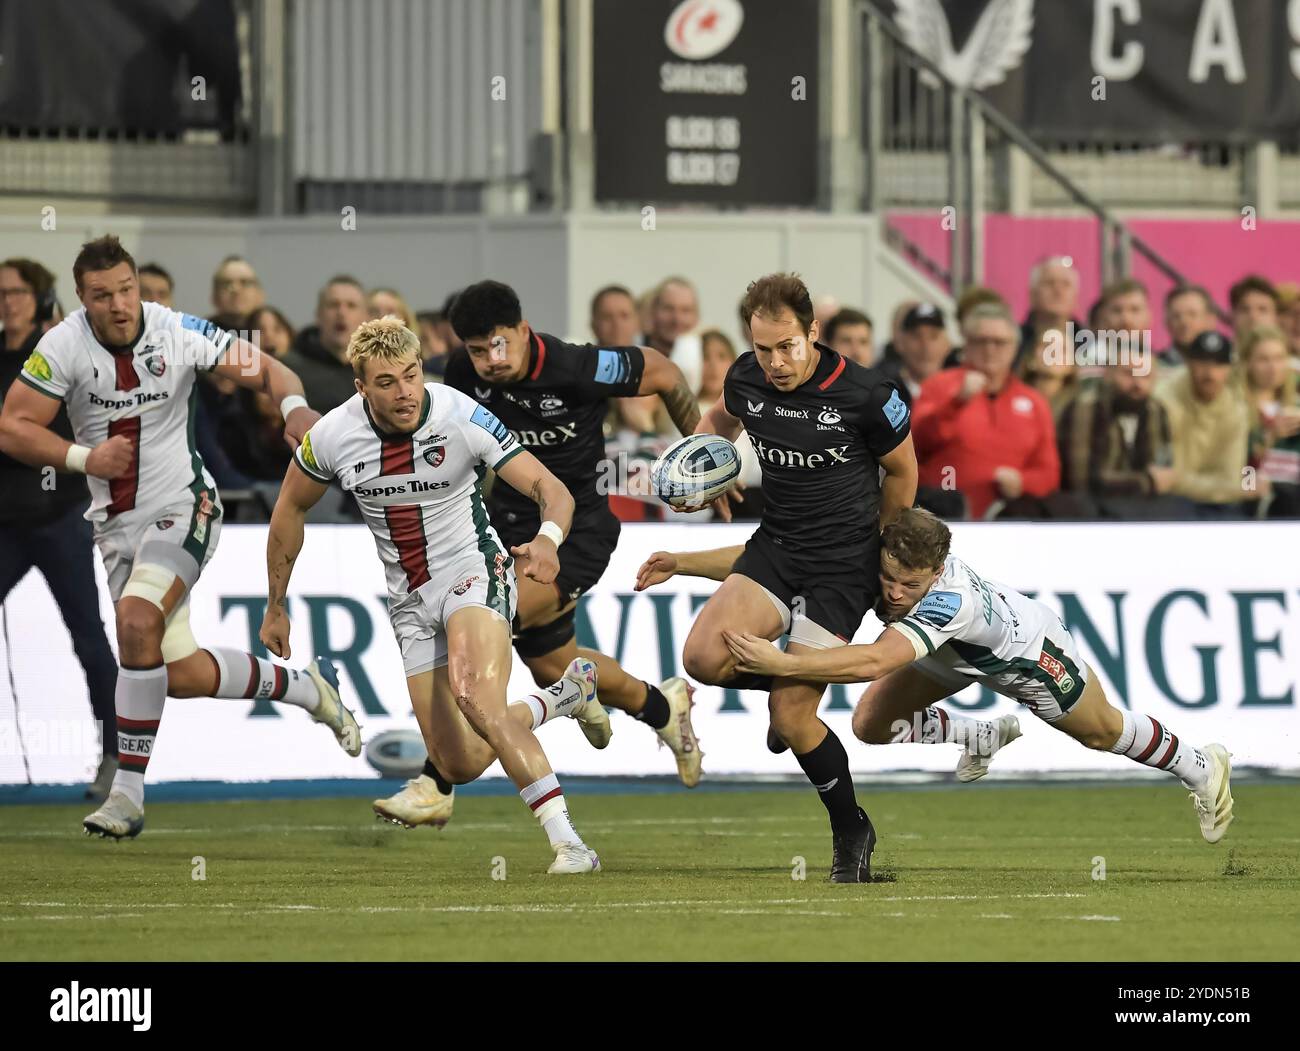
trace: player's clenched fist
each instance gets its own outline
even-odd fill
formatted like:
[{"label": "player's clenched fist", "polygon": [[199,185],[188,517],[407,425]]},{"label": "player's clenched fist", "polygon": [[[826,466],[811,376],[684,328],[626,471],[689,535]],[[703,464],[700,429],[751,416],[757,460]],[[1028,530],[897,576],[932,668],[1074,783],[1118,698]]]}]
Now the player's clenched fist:
[{"label": "player's clenched fist", "polygon": [[640,591],[669,579],[676,574],[678,567],[677,559],[673,554],[660,551],[653,554],[646,560],[638,570],[635,591]]},{"label": "player's clenched fist", "polygon": [[259,634],[259,638],[268,651],[280,658],[287,659],[290,655],[289,637],[290,633],[290,621],[284,608],[276,604],[268,604]]},{"label": "player's clenched fist", "polygon": [[528,543],[510,548],[511,555],[515,557],[517,572],[542,584],[550,584],[556,579],[559,569],[559,556],[554,543],[549,538],[539,535]]},{"label": "player's clenched fist", "polygon": [[87,474],[103,479],[116,479],[125,473],[130,467],[135,457],[135,449],[132,440],[123,435],[115,435],[95,446],[86,458],[85,469]]}]

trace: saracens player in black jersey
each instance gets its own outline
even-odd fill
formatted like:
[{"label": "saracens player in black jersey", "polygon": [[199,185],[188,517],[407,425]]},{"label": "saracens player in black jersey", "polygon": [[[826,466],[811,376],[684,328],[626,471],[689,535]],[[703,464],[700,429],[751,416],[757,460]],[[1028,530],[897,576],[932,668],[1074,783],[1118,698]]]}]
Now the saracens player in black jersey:
[{"label": "saracens player in black jersey", "polygon": [[769,689],[770,745],[777,752],[789,746],[828,810],[833,836],[832,882],[868,881],[875,834],[869,818],[857,804],[844,745],[816,714],[825,685],[787,678],[765,679],[740,673],[723,632],[747,632],[772,640],[789,631],[788,653],[846,645],[879,596],[879,529],[915,499],[917,472],[905,392],[880,372],[851,362],[821,343],[808,289],[795,274],[772,274],[751,283],[740,309],[752,335],[753,352],[740,355],[725,377],[723,398],[703,416],[697,431],[734,438],[743,426],[761,463],[764,508],[759,527],[745,546],[685,554],[655,553],[639,570],[638,591],[680,573],[724,581],[701,609],[684,645],[683,666],[691,677],[713,685]]},{"label": "saracens player in black jersey", "polygon": [[[574,345],[533,329],[523,317],[519,298],[507,284],[485,280],[462,290],[450,310],[450,322],[465,348],[452,353],[444,380],[487,408],[572,492],[576,505],[572,527],[559,552],[560,570],[553,584],[538,584],[519,565],[514,647],[540,686],[552,683],[579,654],[596,663],[600,703],[623,710],[651,727],[673,752],[682,783],[694,788],[701,776],[700,750],[690,721],[691,687],[679,677],[655,686],[632,677],[611,657],[576,646],[574,619],[578,598],[601,579],[621,530],[601,483],[606,458],[603,429],[609,398],[658,394],[681,434],[693,433],[699,420],[698,401],[677,366],[653,348]],[[402,824],[443,824],[450,813],[450,783],[428,762],[422,775],[391,799],[375,801],[377,814]],[[543,515],[534,499],[497,484],[487,499],[492,526],[511,549],[536,538]],[[578,719],[591,744],[603,749],[611,736],[608,718],[601,710],[597,723]]]}]

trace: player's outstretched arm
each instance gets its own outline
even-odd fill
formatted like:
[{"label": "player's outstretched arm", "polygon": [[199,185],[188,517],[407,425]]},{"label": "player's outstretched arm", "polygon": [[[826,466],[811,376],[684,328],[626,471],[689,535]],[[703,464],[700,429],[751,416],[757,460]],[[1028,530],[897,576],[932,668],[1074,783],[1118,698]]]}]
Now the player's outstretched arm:
[{"label": "player's outstretched arm", "polygon": [[575,507],[573,498],[564,485],[537,458],[527,451],[520,451],[513,456],[497,470],[498,478],[535,501],[539,508],[541,523],[537,536],[529,543],[510,548],[511,554],[517,559],[519,572],[543,584],[553,583],[559,571],[558,548],[569,531]]},{"label": "player's outstretched arm", "polygon": [[642,347],[644,365],[641,382],[637,392],[642,395],[659,395],[670,417],[680,433],[684,436],[695,432],[700,422],[698,400],[688,384],[680,368],[664,355],[652,348]]},{"label": "player's outstretched arm", "polygon": [[16,379],[5,397],[0,417],[0,451],[32,467],[52,466],[61,471],[86,473],[104,479],[116,479],[129,468],[133,460],[134,450],[131,440],[122,434],[109,438],[92,449],[69,442],[50,429],[60,406],[60,400],[36,390]]},{"label": "player's outstretched arm", "polygon": [[287,589],[294,565],[303,545],[305,515],[326,493],[328,486],[308,476],[295,460],[288,467],[269,525],[267,547],[268,601],[259,637],[269,651],[282,658],[290,657],[289,635],[290,626],[285,604]]},{"label": "player's outstretched arm", "polygon": [[678,575],[701,577],[718,581],[726,580],[736,561],[744,551],[743,544],[730,547],[696,552],[671,553],[667,552],[655,552],[642,565],[638,571],[636,584],[634,590],[639,592]]},{"label": "player's outstretched arm", "polygon": [[301,381],[294,372],[271,355],[261,353],[257,347],[245,340],[236,339],[213,369],[213,373],[228,379],[240,386],[266,394],[280,409],[285,421],[284,438],[291,447],[296,448],[309,428],[320,418],[320,414],[308,406]]},{"label": "player's outstretched arm", "polygon": [[759,674],[802,679],[813,682],[832,683],[847,683],[871,681],[911,663],[917,657],[912,643],[899,632],[888,627],[875,642],[867,645],[852,645],[817,651],[783,652],[770,642],[751,634],[723,630],[724,638],[735,659],[739,670]]}]

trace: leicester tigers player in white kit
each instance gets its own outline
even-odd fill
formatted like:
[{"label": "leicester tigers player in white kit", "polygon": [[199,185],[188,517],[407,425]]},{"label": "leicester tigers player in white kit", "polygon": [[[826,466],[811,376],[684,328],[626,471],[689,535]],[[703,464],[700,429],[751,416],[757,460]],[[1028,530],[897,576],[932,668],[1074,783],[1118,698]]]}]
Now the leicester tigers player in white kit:
[{"label": "leicester tigers player in white kit", "polygon": [[[135,262],[114,236],[84,244],[73,268],[82,307],[44,335],[5,400],[0,422],[0,448],[25,463],[87,473],[92,497],[89,512],[115,606],[120,667],[115,692],[120,761],[109,796],[83,823],[87,832],[113,838],[137,835],[143,826],[144,779],[167,697],[267,698],[305,708],[315,720],[327,724],[350,756],[360,754],[360,736],[354,718],[340,703],[335,672],[327,660],[295,671],[243,652],[217,647],[199,648],[189,627],[188,594],[217,547],[222,510],[217,490],[194,445],[196,372],[205,370],[271,396],[286,418],[285,435],[292,445],[320,415],[308,409],[298,377],[271,357],[207,321],[141,300]],[[76,440],[71,444],[48,429],[61,401],[66,405]]]},{"label": "leicester tigers player in white kit", "polygon": [[[1015,715],[986,721],[953,715],[935,704],[977,682],[1028,707],[1036,716],[1091,749],[1111,752],[1174,775],[1191,791],[1204,839],[1218,843],[1233,818],[1229,754],[1220,743],[1193,748],[1156,719],[1112,706],[1063,621],[1050,607],[1003,584],[983,578],[950,551],[951,532],[943,522],[925,510],[907,508],[881,532],[879,617],[888,627],[873,644],[788,654],[754,635],[726,632],[727,642],[740,667],[756,674],[789,675],[819,682],[872,682],[853,712],[854,735],[866,743],[958,743],[964,749],[956,772],[960,781],[973,781],[983,776],[994,753],[1021,735]],[[695,555],[713,577],[734,553],[725,550]],[[649,584],[664,579],[664,554],[654,555],[641,572]]]},{"label": "leicester tigers player in white kit", "polygon": [[[394,316],[363,323],[352,336],[348,350],[358,393],[318,421],[303,438],[281,488],[268,535],[268,607],[260,635],[270,651],[289,656],[286,588],[304,539],[304,516],[335,479],[353,495],[374,537],[387,580],[391,622],[402,656],[410,698],[430,755],[453,784],[473,781],[497,758],[546,833],[556,855],[550,873],[582,873],[599,870],[599,858],[574,831],[559,784],[533,731],[557,715],[586,716],[597,706],[595,664],[575,659],[561,680],[513,705],[505,703],[511,664],[511,625],[516,603],[515,558],[525,574],[543,584],[554,580],[559,568],[558,549],[572,521],[574,502],[562,483],[525,450],[491,412],[449,386],[424,383],[417,336]],[[480,485],[487,469],[537,503],[543,520],[535,538],[507,551],[488,520]]]}]

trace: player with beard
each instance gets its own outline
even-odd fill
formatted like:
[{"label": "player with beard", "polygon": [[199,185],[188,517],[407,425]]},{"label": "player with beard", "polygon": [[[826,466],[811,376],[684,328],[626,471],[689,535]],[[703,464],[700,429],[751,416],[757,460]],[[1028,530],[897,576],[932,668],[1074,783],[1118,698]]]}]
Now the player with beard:
[{"label": "player with beard", "polygon": [[819,331],[807,286],[794,274],[771,274],[750,284],[740,312],[752,335],[753,351],[738,358],[726,375],[723,397],[701,420],[697,431],[735,438],[743,425],[761,464],[764,509],[759,527],[746,545],[693,556],[652,555],[639,573],[638,591],[678,572],[711,576],[724,582],[699,612],[683,649],[683,665],[690,676],[713,685],[769,690],[769,747],[778,752],[789,746],[828,810],[833,840],[832,882],[867,882],[876,832],[857,803],[844,746],[816,714],[825,685],[791,676],[772,679],[740,672],[723,633],[731,629],[771,640],[788,631],[791,654],[845,646],[878,598],[879,527],[913,502],[918,472],[909,431],[909,410],[900,387],[877,370],[856,365],[818,341]]},{"label": "player with beard", "polygon": [[[654,349],[632,346],[608,348],[571,344],[533,329],[524,317],[515,290],[497,281],[483,281],[461,291],[450,310],[451,325],[465,346],[449,358],[444,381],[495,414],[519,443],[565,484],[577,503],[572,528],[560,553],[559,575],[547,584],[520,576],[513,645],[539,685],[554,683],[579,656],[597,666],[600,704],[624,711],[651,727],[674,754],[680,780],[693,788],[701,776],[701,755],[690,717],[692,688],[681,678],[671,678],[657,686],[633,678],[611,657],[577,646],[574,623],[578,599],[599,581],[617,544],[620,528],[602,485],[606,467],[603,425],[609,399],[658,394],[681,433],[691,434],[700,419],[697,400],[677,367]],[[403,825],[445,824],[452,811],[452,784],[431,760],[397,795],[373,803],[377,815]],[[536,501],[506,485],[495,485],[487,499],[491,524],[510,549],[534,538],[540,522]],[[576,716],[592,746],[604,748],[612,735],[607,713],[595,704]]]}]

